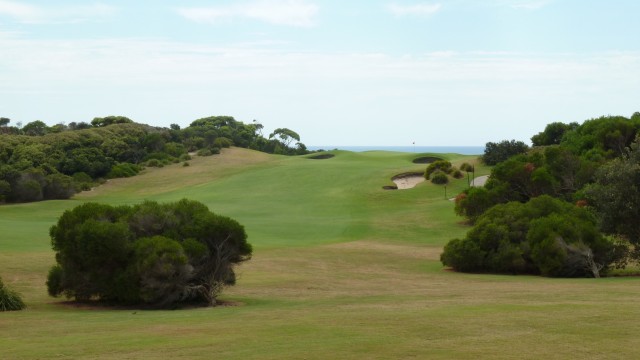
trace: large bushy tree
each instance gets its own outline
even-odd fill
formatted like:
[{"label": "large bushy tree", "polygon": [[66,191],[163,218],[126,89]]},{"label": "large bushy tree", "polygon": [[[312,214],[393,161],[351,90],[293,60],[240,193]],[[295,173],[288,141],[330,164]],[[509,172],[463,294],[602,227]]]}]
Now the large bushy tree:
[{"label": "large bushy tree", "polygon": [[224,286],[235,284],[234,266],[250,258],[252,250],[243,227],[233,219],[211,213],[206,206],[198,202],[184,199],[174,203],[161,204],[154,202],[147,202],[133,206],[112,206],[94,203],[87,203],[65,212],[51,229],[50,233],[57,263],[50,271],[47,282],[49,294],[53,296],[63,295],[80,300],[97,299],[110,302],[129,304],[144,304],[160,307],[172,307],[184,303],[197,303],[213,305]]},{"label": "large bushy tree", "polygon": [[503,273],[516,274],[520,273],[541,274],[547,276],[572,277],[600,276],[601,272],[606,272],[613,263],[620,260],[621,254],[613,243],[602,236],[597,227],[595,218],[585,209],[552,197],[545,195],[533,199],[527,203],[513,202],[494,206],[479,217],[476,223],[464,239],[454,239],[446,245],[441,256],[442,263],[460,271]]}]

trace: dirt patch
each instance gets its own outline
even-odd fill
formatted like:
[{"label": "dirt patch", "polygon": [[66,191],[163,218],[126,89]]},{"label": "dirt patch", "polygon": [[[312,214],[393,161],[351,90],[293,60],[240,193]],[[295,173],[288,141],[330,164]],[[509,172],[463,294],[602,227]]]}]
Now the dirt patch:
[{"label": "dirt patch", "polygon": [[432,156],[423,156],[425,157],[420,157],[413,160],[413,163],[420,164],[430,164],[436,161],[443,160],[443,159],[438,157]]},{"label": "dirt patch", "polygon": [[330,153],[322,153],[324,154],[320,154],[307,157],[307,159],[321,160],[328,159],[335,157],[335,155]]}]

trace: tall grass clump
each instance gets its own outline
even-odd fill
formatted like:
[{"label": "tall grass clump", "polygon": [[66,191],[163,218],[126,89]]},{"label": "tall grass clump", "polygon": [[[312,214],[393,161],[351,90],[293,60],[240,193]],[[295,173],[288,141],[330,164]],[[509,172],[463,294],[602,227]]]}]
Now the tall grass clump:
[{"label": "tall grass clump", "polygon": [[25,308],[26,306],[21,297],[17,292],[11,290],[4,285],[0,277],[0,311],[12,311],[21,310]]}]

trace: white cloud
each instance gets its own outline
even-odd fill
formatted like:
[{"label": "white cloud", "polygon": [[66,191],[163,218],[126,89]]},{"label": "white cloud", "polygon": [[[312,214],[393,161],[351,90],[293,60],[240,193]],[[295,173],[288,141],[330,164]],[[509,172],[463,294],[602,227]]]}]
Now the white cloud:
[{"label": "white cloud", "polygon": [[181,8],[177,9],[179,14],[189,20],[197,22],[214,23],[222,21],[231,21],[238,18],[252,19],[262,21],[270,24],[303,27],[309,27],[315,25],[315,18],[319,11],[319,6],[311,2],[304,0],[259,0],[241,4],[237,4],[226,6],[218,6],[187,8]]},{"label": "white cloud", "polygon": [[0,16],[5,15],[14,18],[17,22],[32,24],[67,23],[81,22],[100,19],[112,15],[116,10],[114,7],[100,3],[94,3],[89,5],[75,6],[65,6],[59,7],[51,6],[45,7],[32,5],[21,2],[0,0]]},{"label": "white cloud", "polygon": [[393,14],[397,16],[428,16],[433,14],[439,11],[442,7],[440,3],[435,4],[427,3],[414,4],[410,5],[401,5],[396,3],[388,4],[388,10]]},{"label": "white cloud", "polygon": [[[477,145],[506,138],[514,138],[525,141],[551,121],[571,122],[609,113],[628,115],[637,110],[637,80],[640,76],[640,52],[589,54],[541,54],[498,52],[438,52],[397,56],[380,53],[316,53],[285,51],[282,46],[248,45],[225,47],[142,38],[85,40],[32,40],[15,36],[0,37],[0,80],[0,109],[10,118],[27,122],[40,118],[52,124],[58,121],[87,121],[95,116],[122,114],[141,122],[166,126],[173,122],[184,122],[208,115],[229,114],[243,121],[257,119],[266,124],[292,128],[301,133],[306,144],[397,145],[419,133],[418,143],[436,145],[466,144]],[[394,125],[362,131],[366,124],[387,124],[391,118]]]},{"label": "white cloud", "polygon": [[31,19],[39,16],[39,12],[40,12],[38,8],[30,5],[12,1],[0,1],[0,15],[7,15],[14,18],[23,20],[26,19]]},{"label": "white cloud", "polygon": [[502,0],[498,2],[498,5],[504,6],[508,6],[512,8],[518,9],[529,10],[537,10],[542,8],[552,2],[549,0]]}]

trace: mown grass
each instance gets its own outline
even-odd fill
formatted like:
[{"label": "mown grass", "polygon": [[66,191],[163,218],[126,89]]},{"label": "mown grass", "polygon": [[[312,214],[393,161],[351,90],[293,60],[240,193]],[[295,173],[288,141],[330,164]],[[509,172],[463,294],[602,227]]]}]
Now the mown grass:
[{"label": "mown grass", "polygon": [[[416,154],[376,152],[364,153],[335,152],[336,157],[324,160],[271,156],[234,148],[218,156],[192,159],[190,167],[173,166],[148,170],[139,177],[112,181],[94,191],[81,194],[72,200],[0,207],[0,274],[7,285],[23,294],[28,310],[0,314],[0,359],[65,358],[121,359],[126,358],[322,359],[331,358],[357,359],[424,358],[442,359],[635,358],[640,354],[636,333],[640,330],[639,284],[637,278],[577,279],[547,279],[538,277],[461,274],[445,270],[438,261],[442,246],[451,238],[463,236],[467,229],[453,213],[453,204],[444,197],[444,188],[424,183],[411,190],[382,191],[395,174],[424,168],[411,162]],[[238,285],[226,290],[222,298],[229,306],[171,311],[96,308],[71,304],[47,296],[44,281],[54,256],[49,247],[48,228],[63,211],[85,201],[132,203],[148,199],[167,201],[186,197],[204,202],[214,211],[234,218],[245,225],[254,248],[254,258],[239,268]],[[447,187],[450,197],[466,186],[466,178]],[[473,157],[444,155],[454,162],[470,161]],[[479,168],[476,175],[488,172]]]}]

